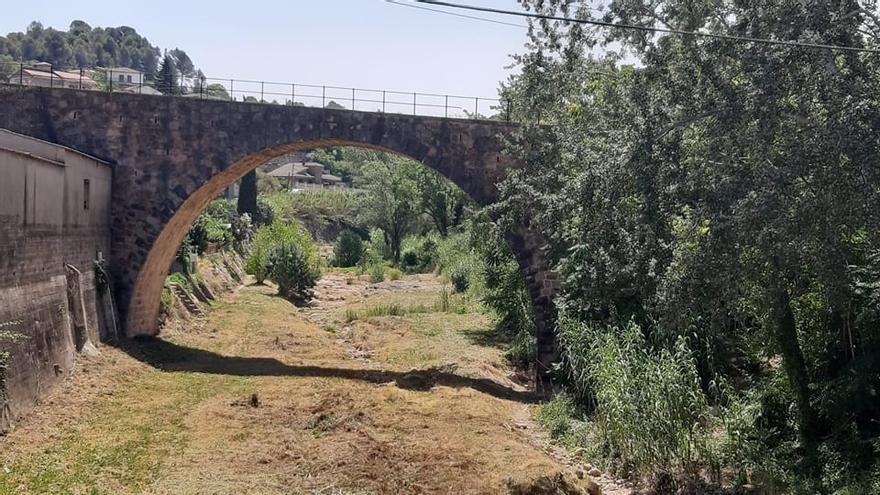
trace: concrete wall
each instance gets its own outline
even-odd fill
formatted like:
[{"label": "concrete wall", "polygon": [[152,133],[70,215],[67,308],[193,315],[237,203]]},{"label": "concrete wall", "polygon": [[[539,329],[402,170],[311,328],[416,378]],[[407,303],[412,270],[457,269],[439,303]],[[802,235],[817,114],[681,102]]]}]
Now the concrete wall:
[{"label": "concrete wall", "polygon": [[[74,333],[74,310],[83,308],[84,321],[80,326],[92,342],[97,342],[104,331],[102,311],[99,307],[94,274],[94,261],[98,255],[108,256],[110,245],[110,202],[112,170],[107,164],[69,149],[0,129],[0,276],[0,352],[9,355],[0,360],[0,367],[6,365],[5,373],[0,373],[0,432],[25,413],[50,389],[72,370],[76,348]],[[68,279],[66,265],[72,265],[81,272],[79,281],[84,308],[71,307],[68,301]],[[86,196],[85,180],[88,180],[88,200]]]}]

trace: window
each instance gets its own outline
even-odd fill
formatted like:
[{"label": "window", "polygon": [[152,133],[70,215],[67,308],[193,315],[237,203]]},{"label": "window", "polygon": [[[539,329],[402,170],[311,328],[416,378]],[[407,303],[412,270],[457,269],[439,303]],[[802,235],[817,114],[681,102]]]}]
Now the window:
[{"label": "window", "polygon": [[130,75],[127,76],[127,81],[128,83],[132,83],[132,76]]},{"label": "window", "polygon": [[118,77],[118,81],[121,82],[125,82],[125,76],[121,74]]},{"label": "window", "polygon": [[90,205],[89,206],[90,192],[90,179],[84,179],[83,184],[83,200],[84,210],[88,210]]}]

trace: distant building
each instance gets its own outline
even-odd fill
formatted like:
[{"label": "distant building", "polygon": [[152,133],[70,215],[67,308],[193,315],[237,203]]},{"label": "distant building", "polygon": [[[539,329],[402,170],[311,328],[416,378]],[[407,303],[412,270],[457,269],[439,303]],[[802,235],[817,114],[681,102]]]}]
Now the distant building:
[{"label": "distant building", "polygon": [[139,86],[122,86],[118,89],[114,86],[114,92],[117,91],[136,94],[152,95],[157,96],[163,96],[164,94],[152,87],[147,85],[141,85]]},{"label": "distant building", "polygon": [[14,74],[9,78],[11,83],[18,83],[29,86],[50,87],[58,87],[74,89],[81,89],[92,90],[97,89],[97,83],[85,73],[52,70],[52,64],[41,62],[33,65],[33,66],[20,69],[19,74]]},{"label": "distant building", "polygon": [[324,167],[322,164],[313,162],[305,162],[299,163],[289,162],[267,173],[283,182],[286,181],[287,187],[291,189],[322,188],[340,188],[346,186],[340,177],[330,174],[324,172]]},{"label": "distant building", "polygon": [[134,69],[124,67],[106,68],[105,71],[108,81],[112,81],[112,85],[121,87],[130,86],[140,86],[144,85],[145,78],[143,73]]}]

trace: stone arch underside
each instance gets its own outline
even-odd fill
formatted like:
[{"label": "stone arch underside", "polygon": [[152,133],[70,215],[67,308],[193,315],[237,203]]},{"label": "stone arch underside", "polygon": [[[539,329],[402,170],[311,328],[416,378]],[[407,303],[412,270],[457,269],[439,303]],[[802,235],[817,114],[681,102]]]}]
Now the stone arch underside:
[{"label": "stone arch underside", "polygon": [[[77,149],[114,164],[110,265],[120,312],[127,336],[155,335],[161,286],[181,240],[204,207],[231,183],[269,159],[295,150],[342,145],[365,147],[404,155],[422,163],[453,182],[482,206],[497,201],[496,185],[518,161],[504,154],[504,139],[514,128],[504,123],[248,103],[60,89],[15,87],[0,87],[0,127]],[[557,282],[544,261],[540,241],[526,226],[509,236],[535,306],[540,367],[548,365],[553,356],[552,301]]]}]

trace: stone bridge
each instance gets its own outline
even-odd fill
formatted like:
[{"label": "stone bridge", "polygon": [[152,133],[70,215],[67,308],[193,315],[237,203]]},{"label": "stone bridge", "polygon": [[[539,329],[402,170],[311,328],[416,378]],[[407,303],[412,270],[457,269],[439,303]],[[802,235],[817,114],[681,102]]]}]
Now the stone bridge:
[{"label": "stone bridge", "polygon": [[[455,183],[482,206],[497,201],[496,185],[510,168],[517,166],[516,158],[504,155],[502,137],[511,131],[512,125],[488,121],[464,120],[277,105],[60,89],[4,86],[0,88],[0,127],[70,147],[113,164],[111,270],[120,318],[129,337],[156,335],[162,286],[180,243],[201,211],[228,186],[269,159],[297,150],[331,146],[358,146],[405,155],[424,164]],[[554,355],[551,299],[558,285],[542,257],[540,241],[525,227],[508,236],[533,300],[537,324],[538,370],[546,370]]]}]

